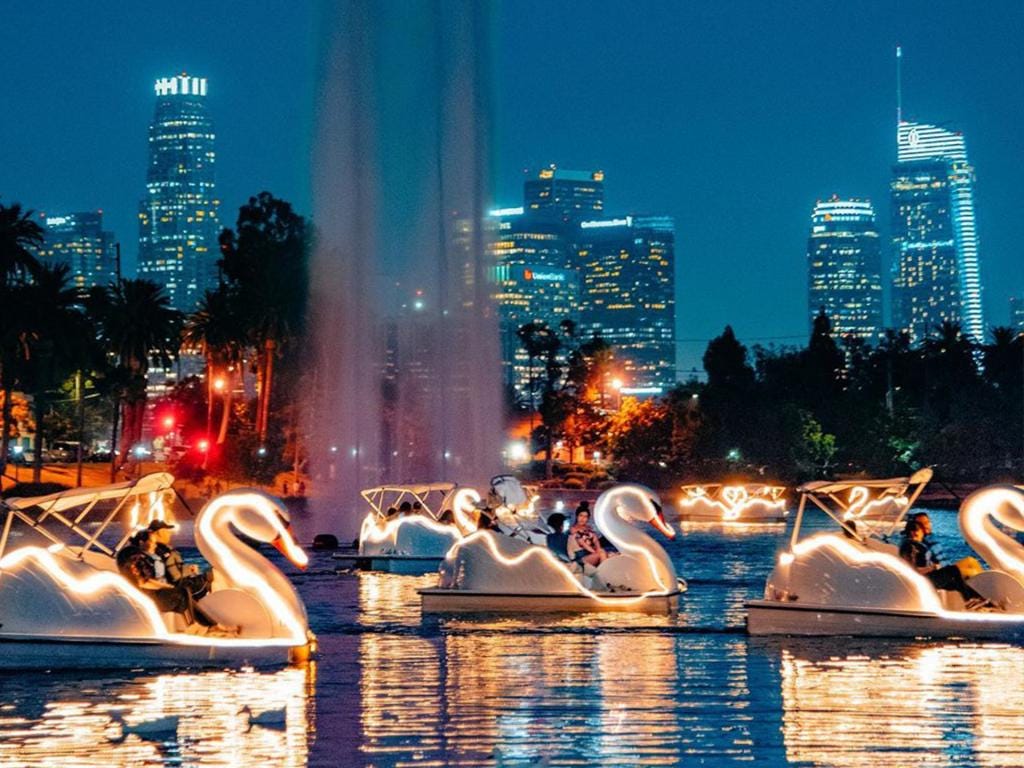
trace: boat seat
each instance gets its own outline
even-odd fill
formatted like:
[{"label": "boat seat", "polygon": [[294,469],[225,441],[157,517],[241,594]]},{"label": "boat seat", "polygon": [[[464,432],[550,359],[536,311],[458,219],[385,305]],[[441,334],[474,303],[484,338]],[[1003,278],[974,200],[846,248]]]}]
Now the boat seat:
[{"label": "boat seat", "polygon": [[953,590],[940,590],[937,591],[945,609],[951,611],[962,611],[966,610],[965,602],[960,592]]},{"label": "boat seat", "polygon": [[173,612],[165,612],[161,614],[165,625],[170,632],[185,632],[187,625],[182,614]]},{"label": "boat seat", "polygon": [[868,537],[863,543],[868,549],[879,552],[899,557],[899,547],[897,546],[873,537]]}]

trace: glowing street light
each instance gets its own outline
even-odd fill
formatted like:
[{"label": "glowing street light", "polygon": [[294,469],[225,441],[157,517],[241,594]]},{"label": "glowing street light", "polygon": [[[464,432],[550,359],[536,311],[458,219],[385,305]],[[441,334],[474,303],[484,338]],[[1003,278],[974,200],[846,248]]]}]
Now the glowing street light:
[{"label": "glowing street light", "polygon": [[218,392],[222,392],[226,387],[226,383],[223,377],[216,377],[213,382],[213,386],[214,390]]}]

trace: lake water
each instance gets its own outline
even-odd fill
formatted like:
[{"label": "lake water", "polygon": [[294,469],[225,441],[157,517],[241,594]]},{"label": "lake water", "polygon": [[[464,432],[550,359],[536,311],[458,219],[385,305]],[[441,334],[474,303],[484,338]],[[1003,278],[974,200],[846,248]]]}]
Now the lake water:
[{"label": "lake water", "polygon": [[[440,766],[444,765],[687,766],[739,764],[849,766],[1018,766],[1024,764],[1024,649],[1010,645],[936,642],[748,638],[744,633],[744,600],[759,595],[785,531],[782,525],[757,529],[687,528],[668,548],[690,586],[675,617],[595,615],[537,620],[490,619],[422,620],[415,590],[433,578],[336,572],[329,556],[317,552],[307,573],[295,576],[320,642],[320,659],[308,668],[174,673],[41,674],[0,676],[0,766]],[[935,528],[950,555],[958,557],[955,513],[935,512]],[[147,721],[155,732],[120,739],[110,711],[119,709],[129,725]],[[247,729],[240,708],[282,719]]]}]

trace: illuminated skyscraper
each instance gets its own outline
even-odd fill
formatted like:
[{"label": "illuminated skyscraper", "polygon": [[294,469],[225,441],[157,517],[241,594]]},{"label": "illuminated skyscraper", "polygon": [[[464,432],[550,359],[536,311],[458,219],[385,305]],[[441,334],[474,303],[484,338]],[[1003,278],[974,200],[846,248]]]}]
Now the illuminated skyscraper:
[{"label": "illuminated skyscraper", "polygon": [[139,275],[166,287],[174,307],[185,311],[193,310],[204,291],[215,285],[219,227],[214,175],[215,158],[213,125],[206,107],[207,79],[183,75],[160,79],[155,82],[156,102],[154,118],[149,129],[149,159],[145,196],[140,204]]},{"label": "illuminated skyscraper", "polygon": [[613,347],[624,368],[626,393],[657,394],[673,387],[676,377],[675,332],[674,220],[667,216],[627,216],[581,221],[577,236],[577,261],[581,283],[580,304],[581,325],[583,336],[599,335]]},{"label": "illuminated skyscraper", "polygon": [[1019,296],[1015,296],[1010,298],[1010,327],[1024,332],[1024,297]]},{"label": "illuminated skyscraper", "polygon": [[43,215],[45,234],[44,244],[38,255],[44,263],[65,264],[69,267],[69,277],[76,288],[84,288],[107,285],[116,279],[116,252],[115,239],[112,233],[104,230],[102,211]]},{"label": "illuminated skyscraper", "polygon": [[488,247],[494,270],[495,295],[499,314],[505,383],[512,387],[520,401],[530,401],[532,369],[530,360],[517,335],[518,329],[528,323],[542,323],[555,332],[559,331],[564,320],[579,324],[579,280],[572,247],[565,237],[565,227],[559,223],[525,215],[522,208],[492,210],[489,219],[492,232]]},{"label": "illuminated skyscraper", "polygon": [[897,328],[908,331],[915,342],[922,340],[938,324],[946,320],[960,323],[964,332],[979,342],[984,339],[984,323],[973,195],[974,171],[968,162],[963,134],[936,126],[900,120],[898,127],[898,163],[894,166],[891,186],[894,253],[893,268],[893,321]]},{"label": "illuminated skyscraper", "polygon": [[810,323],[822,308],[831,320],[833,331],[837,337],[854,336],[869,341],[877,340],[883,327],[882,306],[881,257],[874,210],[870,202],[833,196],[830,200],[817,203],[813,211],[811,229],[807,247],[808,271],[808,312]]},{"label": "illuminated skyscraper", "polygon": [[604,209],[604,171],[584,171],[562,170],[552,165],[539,171],[537,178],[526,181],[524,187],[524,207],[527,214],[534,217],[574,223],[584,218],[600,217]]}]

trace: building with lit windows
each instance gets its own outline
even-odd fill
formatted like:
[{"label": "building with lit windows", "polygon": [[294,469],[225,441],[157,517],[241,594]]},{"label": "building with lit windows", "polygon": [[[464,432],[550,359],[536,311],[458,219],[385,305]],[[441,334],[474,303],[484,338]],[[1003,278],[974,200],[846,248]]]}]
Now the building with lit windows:
[{"label": "building with lit windows", "polygon": [[1020,296],[1015,296],[1010,298],[1010,326],[1017,330],[1024,331],[1024,297]]},{"label": "building with lit windows", "polygon": [[535,179],[528,179],[524,185],[524,209],[529,216],[570,223],[574,223],[584,218],[595,218],[601,216],[604,209],[604,171],[580,171],[559,169],[553,164],[547,168],[540,170]]},{"label": "building with lit windows", "polygon": [[215,195],[215,133],[207,108],[207,79],[182,75],[157,80],[155,84],[156,102],[154,117],[149,129],[149,160],[146,182],[146,193],[140,204],[140,224],[138,274],[165,287],[174,307],[187,312],[195,308],[203,292],[216,284],[216,263],[219,257],[217,238],[219,232],[218,201]]},{"label": "building with lit windows", "polygon": [[964,332],[979,342],[985,337],[977,237],[973,197],[974,171],[968,162],[964,138],[961,133],[922,123],[901,121],[898,125],[898,163],[894,166],[891,185],[893,245],[893,322],[898,329],[908,331],[914,342],[919,342],[945,320],[959,323]]},{"label": "building with lit windows", "polygon": [[623,369],[624,394],[659,394],[674,386],[676,379],[674,249],[674,220],[667,216],[631,216],[585,220],[579,223],[576,236],[577,262],[580,278],[580,324],[584,337],[599,335],[611,345]]},{"label": "building with lit windows", "polygon": [[871,202],[854,199],[842,199],[835,196],[826,201],[820,201],[814,206],[807,248],[808,276],[808,313],[811,326],[817,313],[823,309],[831,321],[834,334],[838,337],[852,336],[874,343],[879,337],[883,327],[882,305],[881,254],[875,215]]},{"label": "building with lit windows", "polygon": [[557,333],[566,319],[579,326],[579,282],[572,245],[566,238],[566,229],[561,223],[524,214],[524,208],[492,210],[488,221],[491,232],[488,247],[493,273],[494,292],[499,314],[502,356],[505,383],[512,388],[521,402],[530,402],[535,395],[531,383],[535,371],[531,370],[531,362],[517,335],[518,329],[528,323],[542,323]]},{"label": "building with lit windows", "polygon": [[76,288],[85,289],[95,286],[104,286],[116,280],[117,274],[116,242],[113,233],[104,230],[102,211],[50,214],[42,214],[44,229],[44,244],[37,255],[44,264],[63,264],[69,267],[69,279]]}]

